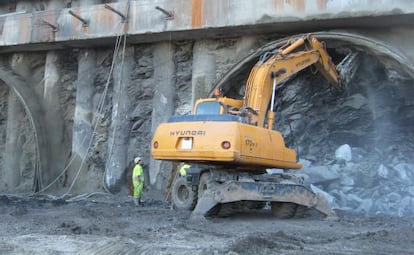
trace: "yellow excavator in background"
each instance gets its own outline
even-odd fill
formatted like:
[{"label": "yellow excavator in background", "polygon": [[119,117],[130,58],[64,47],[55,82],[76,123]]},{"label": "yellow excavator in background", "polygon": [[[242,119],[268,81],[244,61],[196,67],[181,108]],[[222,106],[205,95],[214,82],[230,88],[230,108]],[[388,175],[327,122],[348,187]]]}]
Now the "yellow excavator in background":
[{"label": "yellow excavator in background", "polygon": [[151,152],[153,159],[184,162],[191,164],[185,178],[176,178],[171,191],[173,205],[177,208],[194,210],[193,214],[210,215],[225,215],[233,210],[244,208],[261,208],[270,203],[272,212],[277,217],[288,218],[299,214],[308,208],[313,208],[325,215],[330,215],[332,211],[324,196],[304,185],[302,176],[282,171],[276,174],[270,174],[265,170],[270,168],[285,169],[301,169],[296,153],[293,149],[287,148],[280,132],[273,130],[273,125],[275,120],[274,105],[277,85],[302,70],[312,65],[337,89],[341,89],[340,76],[325,48],[324,44],[311,35],[290,42],[278,49],[264,54],[252,69],[248,78],[243,99],[235,99],[224,97],[218,92],[215,97],[196,100],[192,115],[172,116],[167,122],[159,125],[153,137]]}]

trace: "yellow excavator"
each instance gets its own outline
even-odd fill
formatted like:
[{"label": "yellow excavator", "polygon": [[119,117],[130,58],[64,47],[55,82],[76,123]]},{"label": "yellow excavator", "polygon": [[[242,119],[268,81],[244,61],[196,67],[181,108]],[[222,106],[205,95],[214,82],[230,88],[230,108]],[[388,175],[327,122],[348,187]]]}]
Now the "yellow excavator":
[{"label": "yellow excavator", "polygon": [[[176,208],[193,210],[193,214],[206,215],[225,215],[241,208],[258,209],[270,204],[272,213],[277,217],[288,218],[299,215],[309,208],[315,209],[325,215],[330,215],[332,211],[324,196],[308,187],[301,176],[286,170],[301,169],[295,150],[286,147],[281,133],[272,129],[275,120],[274,105],[277,86],[300,71],[312,65],[337,89],[341,90],[340,75],[325,48],[324,44],[311,35],[307,35],[294,41],[290,41],[278,49],[264,54],[252,69],[247,80],[243,99],[233,99],[222,96],[219,89],[215,97],[196,100],[192,115],[172,116],[167,122],[159,125],[153,136],[151,152],[153,158],[159,160],[186,162],[191,165],[185,178],[176,178],[171,190],[172,202]],[[272,175],[265,170],[274,168],[283,170]]]}]

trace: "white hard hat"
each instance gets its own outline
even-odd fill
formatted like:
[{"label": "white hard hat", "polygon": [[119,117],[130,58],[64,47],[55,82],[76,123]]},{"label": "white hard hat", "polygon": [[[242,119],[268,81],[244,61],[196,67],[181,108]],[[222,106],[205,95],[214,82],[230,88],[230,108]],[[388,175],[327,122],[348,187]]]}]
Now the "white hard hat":
[{"label": "white hard hat", "polygon": [[140,160],[141,162],[141,157],[135,157],[134,162],[136,165]]}]

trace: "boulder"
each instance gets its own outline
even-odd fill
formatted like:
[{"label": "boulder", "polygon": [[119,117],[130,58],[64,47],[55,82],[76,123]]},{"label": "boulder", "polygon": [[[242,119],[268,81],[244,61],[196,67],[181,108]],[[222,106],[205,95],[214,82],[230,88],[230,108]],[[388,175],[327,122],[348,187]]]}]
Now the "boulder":
[{"label": "boulder", "polygon": [[351,148],[348,144],[344,144],[337,148],[335,152],[335,159],[339,162],[348,162],[352,160],[352,153]]}]

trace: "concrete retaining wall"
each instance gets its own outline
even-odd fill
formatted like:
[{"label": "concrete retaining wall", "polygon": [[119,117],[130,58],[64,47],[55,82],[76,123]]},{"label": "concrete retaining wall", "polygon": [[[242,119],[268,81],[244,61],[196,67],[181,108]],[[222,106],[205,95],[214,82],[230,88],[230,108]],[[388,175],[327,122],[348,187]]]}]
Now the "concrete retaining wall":
[{"label": "concrete retaining wall", "polygon": [[[139,1],[121,1],[109,4],[93,4],[97,1],[87,2],[81,1],[70,8],[62,8],[63,3],[56,5],[53,0],[41,11],[35,2],[29,9],[25,4],[24,9],[16,9],[16,13],[6,13],[7,5],[0,6],[4,13],[0,17],[0,52],[13,51],[14,46],[19,46],[17,50],[41,50],[54,48],[75,47],[89,47],[93,45],[111,44],[115,36],[125,33],[130,37],[130,42],[139,43],[159,40],[186,39],[204,36],[226,36],[230,33],[239,34],[266,31],[289,33],[296,31],[312,30],[317,26],[317,30],[350,26],[357,27],[365,26],[378,27],[404,23],[410,25],[414,11],[414,6],[411,1],[336,0],[332,1],[323,0],[313,1],[296,0],[292,1],[276,0],[259,0],[255,1],[245,0],[172,0],[141,0]],[[124,21],[128,21],[127,26],[122,26]]]}]

